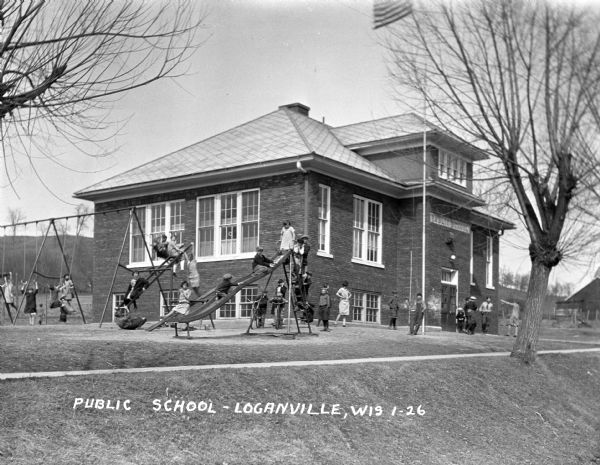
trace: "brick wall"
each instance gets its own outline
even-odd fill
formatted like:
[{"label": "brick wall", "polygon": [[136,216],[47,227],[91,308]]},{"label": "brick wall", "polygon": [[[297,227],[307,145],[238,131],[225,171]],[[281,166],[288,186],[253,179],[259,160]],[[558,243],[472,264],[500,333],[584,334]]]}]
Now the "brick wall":
[{"label": "brick wall", "polygon": [[[283,219],[290,219],[297,232],[302,232],[304,221],[304,177],[300,172],[281,176],[214,186],[180,192],[150,196],[125,201],[96,204],[96,212],[176,200],[184,200],[183,212],[186,228],[183,234],[184,243],[195,242],[196,208],[196,197],[255,188],[260,188],[260,210],[259,233],[260,240],[267,256],[273,255],[277,249]],[[118,262],[119,251],[126,231],[129,218],[128,209],[120,213],[109,213],[95,216],[94,304],[93,309],[95,320],[99,321],[104,308],[115,268]],[[199,263],[198,267],[200,276],[202,290],[208,290],[216,284],[224,273],[228,272],[238,277],[248,274],[251,270],[251,259]],[[153,284],[138,301],[139,314],[155,321],[159,315],[159,287]],[[180,272],[172,280],[170,272],[165,272],[159,281],[164,290],[177,289],[186,276],[185,272]],[[124,292],[128,285],[131,274],[119,267],[113,292]],[[129,258],[129,236],[127,236],[121,261],[122,265],[127,265]],[[112,300],[110,300],[103,321],[111,321]],[[268,288],[274,289],[278,276],[274,276]],[[262,290],[261,285],[260,281],[257,286]]]},{"label": "brick wall", "polygon": [[[399,200],[317,173],[299,173],[208,187],[118,202],[96,204],[96,211],[184,199],[183,211],[186,227],[183,237],[185,242],[195,241],[196,209],[196,197],[255,188],[260,188],[260,241],[268,257],[277,250],[282,221],[287,219],[291,221],[298,235],[305,233],[310,236],[311,252],[309,259],[309,268],[313,274],[313,285],[308,298],[316,303],[321,285],[328,282],[332,298],[343,280],[348,280],[351,291],[373,293],[381,296],[381,304],[387,304],[394,289],[403,298],[421,291],[421,257],[422,205],[421,198]],[[431,223],[427,221],[427,272],[425,286],[430,297],[439,295],[441,287],[441,267],[447,267],[459,270],[459,306],[472,292],[480,296],[486,293],[478,287],[485,281],[485,238],[483,230],[475,230],[476,243],[483,238],[483,250],[476,248],[475,263],[475,287],[469,285],[469,256],[470,238],[468,234]],[[129,217],[128,210],[118,214],[95,215],[94,320],[99,321],[105,304]],[[382,203],[382,268],[352,262],[353,220],[353,194]],[[251,269],[251,259],[199,263],[201,290],[207,290],[214,286],[227,271],[237,277],[248,274]],[[331,188],[331,258],[317,255],[318,243],[318,215],[319,183]],[[159,314],[159,288],[155,284],[138,301],[139,313],[155,321]],[[431,200],[428,208],[432,211],[470,225],[469,211],[440,201]],[[163,289],[177,289],[187,273],[181,272],[172,278],[170,273],[165,273],[161,279]],[[114,292],[124,292],[131,277],[126,270],[118,268]],[[127,264],[129,259],[129,236],[127,235],[121,263]],[[284,272],[277,270],[267,289],[271,296],[277,280]],[[498,277],[498,238],[494,241],[495,261],[495,277]],[[440,324],[439,310],[428,317],[428,324]],[[378,321],[387,325],[390,313],[382,310]],[[111,321],[112,300],[109,300],[104,321]],[[455,234],[452,249],[445,242],[449,232]],[[267,281],[260,281],[257,286],[260,292]],[[334,298],[333,316],[337,315],[337,302]],[[452,264],[448,258],[452,252],[457,256]],[[405,316],[401,316],[399,323],[405,324]],[[305,216],[305,198],[307,207]]]}]

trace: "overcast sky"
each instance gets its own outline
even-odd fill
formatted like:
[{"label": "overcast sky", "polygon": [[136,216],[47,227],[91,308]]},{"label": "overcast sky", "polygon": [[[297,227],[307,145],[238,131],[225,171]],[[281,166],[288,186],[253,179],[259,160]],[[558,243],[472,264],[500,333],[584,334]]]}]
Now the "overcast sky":
[{"label": "overcast sky", "polygon": [[[114,153],[102,159],[90,159],[71,148],[60,153],[61,161],[77,171],[70,172],[39,159],[38,167],[50,189],[60,200],[54,199],[26,169],[14,183],[19,199],[9,188],[1,187],[2,205],[22,209],[28,220],[73,214],[77,200],[72,198],[73,192],[116,174],[270,112],[287,103],[302,102],[311,108],[310,116],[336,126],[398,114],[408,110],[395,93],[387,72],[384,49],[380,43],[385,36],[385,29],[374,31],[372,27],[372,2],[368,0],[256,0],[252,1],[212,0],[207,2],[208,12],[203,33],[207,40],[190,63],[190,74],[176,81],[162,81],[132,92],[116,103],[114,119],[129,119],[118,138],[107,143]],[[529,261],[523,242],[512,233],[503,238],[501,264],[524,272],[529,270]],[[571,282],[588,281],[595,265],[584,259],[579,263],[560,267],[559,276]],[[5,206],[0,216],[5,224],[8,218]]]}]

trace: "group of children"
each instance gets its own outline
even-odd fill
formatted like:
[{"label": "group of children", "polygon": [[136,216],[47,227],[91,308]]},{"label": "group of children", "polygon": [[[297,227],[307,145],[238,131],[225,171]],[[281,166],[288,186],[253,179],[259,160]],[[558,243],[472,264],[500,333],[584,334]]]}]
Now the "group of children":
[{"label": "group of children", "polygon": [[[50,308],[60,308],[59,322],[67,322],[67,315],[74,312],[71,303],[74,296],[74,285],[69,274],[65,274],[59,284],[55,286],[51,284],[48,288],[51,294],[50,303]],[[35,325],[38,310],[37,305],[37,295],[39,291],[39,286],[37,281],[28,282],[26,281],[21,281],[20,292],[25,300],[23,312],[29,316],[29,325]],[[15,310],[15,317],[17,316],[18,308],[16,304],[16,298],[15,287],[12,281],[12,275],[9,273],[3,275],[2,294],[4,304],[11,321],[13,321],[11,309]],[[38,323],[42,324],[41,314]]]}]

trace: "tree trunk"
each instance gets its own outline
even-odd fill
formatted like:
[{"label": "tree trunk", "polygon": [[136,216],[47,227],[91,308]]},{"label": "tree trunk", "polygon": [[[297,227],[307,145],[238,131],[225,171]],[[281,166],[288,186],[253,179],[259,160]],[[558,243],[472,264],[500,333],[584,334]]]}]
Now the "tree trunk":
[{"label": "tree trunk", "polygon": [[536,347],[543,315],[543,309],[544,299],[546,295],[551,268],[536,260],[532,262],[531,272],[525,307],[521,313],[521,325],[518,336],[510,356],[516,357],[525,363],[531,363],[535,361],[536,353]]}]

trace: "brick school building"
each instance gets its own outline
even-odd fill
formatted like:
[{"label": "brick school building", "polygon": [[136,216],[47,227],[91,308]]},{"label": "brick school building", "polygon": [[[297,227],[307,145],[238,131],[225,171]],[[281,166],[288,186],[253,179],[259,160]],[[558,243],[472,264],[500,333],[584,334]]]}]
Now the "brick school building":
[{"label": "brick school building", "polygon": [[[513,224],[483,213],[484,201],[473,194],[473,163],[488,158],[486,153],[411,113],[334,128],[309,117],[309,107],[295,102],[234,128],[76,192],[75,197],[95,202],[96,213],[135,206],[149,245],[160,234],[173,232],[184,243],[194,242],[193,253],[198,262],[202,290],[209,290],[227,272],[238,278],[249,273],[256,246],[262,246],[267,257],[276,253],[283,220],[290,220],[297,236],[305,233],[310,239],[309,269],[313,274],[309,300],[316,304],[321,284],[329,284],[331,297],[346,279],[352,293],[351,320],[374,325],[387,325],[390,317],[387,305],[393,291],[412,300],[421,289],[423,208],[426,208],[425,300],[430,302],[426,325],[454,331],[454,311],[468,296],[475,295],[480,303],[489,295],[497,308],[499,236]],[[105,307],[122,242],[124,246],[121,263],[131,270],[143,270],[151,264],[137,224],[128,226],[129,216],[127,212],[95,216],[94,314],[98,322]],[[268,283],[264,280],[243,290],[216,313],[216,319],[249,318],[251,303]],[[157,285],[150,287],[138,302],[138,311],[152,321],[167,310]],[[112,321],[111,311],[122,301],[131,273],[120,266],[104,321]],[[181,267],[173,277],[169,271],[161,277],[161,286],[168,291],[167,300],[176,299],[179,284],[187,275]],[[426,203],[422,202],[423,131],[426,135]],[[282,271],[278,271],[266,288],[271,296]],[[490,332],[497,331],[497,312],[493,313]],[[408,317],[400,314],[399,325],[406,325]],[[337,314],[337,301],[333,298],[333,316]]]}]

